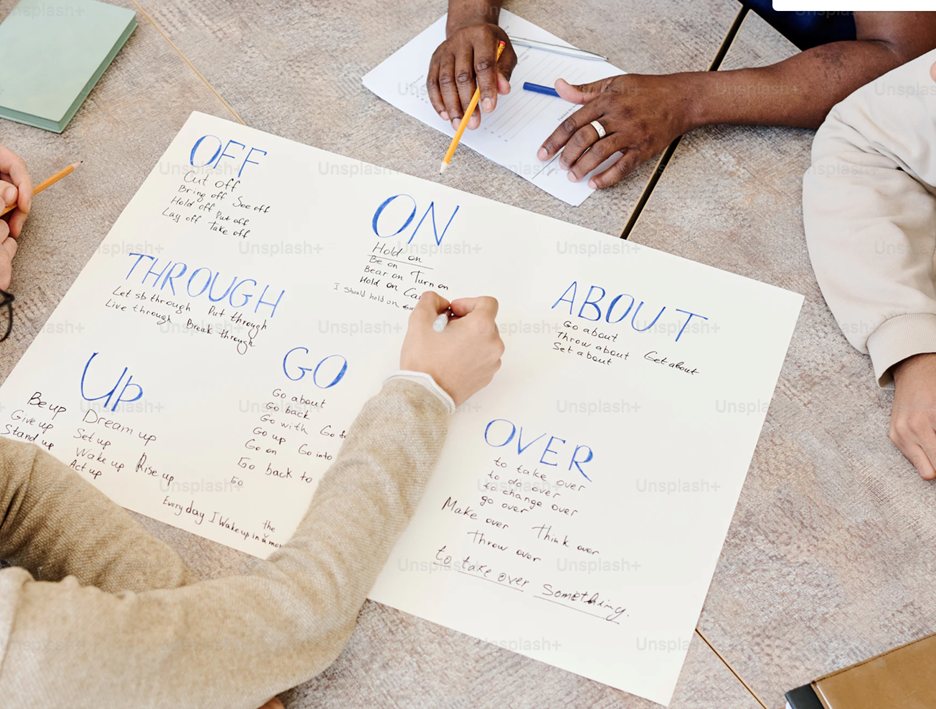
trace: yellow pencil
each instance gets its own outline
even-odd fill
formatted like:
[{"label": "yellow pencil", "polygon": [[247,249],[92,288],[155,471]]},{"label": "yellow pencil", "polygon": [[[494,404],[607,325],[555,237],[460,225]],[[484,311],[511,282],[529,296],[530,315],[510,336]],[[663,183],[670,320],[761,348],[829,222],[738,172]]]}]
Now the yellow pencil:
[{"label": "yellow pencil", "polygon": [[[40,193],[45,189],[71,173],[82,163],[80,162],[70,165],[54,175],[48,178],[33,188],[33,195]],[[3,207],[0,213],[0,217],[6,214],[16,208],[16,204],[7,207]]]},{"label": "yellow pencil", "polygon": [[[476,89],[470,103],[464,114],[460,124],[441,163],[440,174],[444,173],[459,143],[460,139],[466,128],[470,118],[477,106],[480,99],[480,87],[476,87]],[[505,42],[499,41],[495,62],[499,59],[505,47]]]}]

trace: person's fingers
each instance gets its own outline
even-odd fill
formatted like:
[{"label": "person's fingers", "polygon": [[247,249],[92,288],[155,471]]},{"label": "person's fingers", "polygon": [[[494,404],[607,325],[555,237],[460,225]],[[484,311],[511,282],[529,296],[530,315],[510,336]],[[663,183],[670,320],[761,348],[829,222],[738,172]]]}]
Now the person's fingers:
[{"label": "person's fingers", "polygon": [[497,88],[498,94],[502,95],[506,95],[510,93],[511,88],[509,83],[509,79],[499,72],[497,76]]},{"label": "person's fingers", "polygon": [[589,180],[588,185],[593,189],[601,189],[609,187],[615,184],[632,172],[642,161],[638,152],[634,150],[626,150],[622,156],[606,170],[599,174],[594,176]]},{"label": "person's fingers", "polygon": [[31,207],[31,202],[33,194],[33,185],[25,161],[7,148],[0,146],[0,171],[8,174],[12,182],[17,188],[19,192],[18,208],[27,215]]},{"label": "person's fingers", "polygon": [[[6,232],[2,235],[12,234],[13,237],[18,237],[22,231],[22,227],[28,215],[18,207],[10,212],[9,212],[5,220],[0,220],[5,224]],[[8,181],[0,179],[0,212],[8,207],[18,205],[20,191],[12,184]]]},{"label": "person's fingers", "polygon": [[585,104],[604,93],[610,88],[613,78],[604,79],[599,81],[581,85],[572,85],[560,78],[555,83],[555,89],[559,93],[561,98],[571,103],[580,104]]},{"label": "person's fingers", "polygon": [[[498,85],[498,92],[504,94],[509,93],[510,87],[509,82],[518,60],[516,53],[513,48],[509,38],[505,38],[506,45],[497,64],[499,76]],[[502,79],[506,85],[506,91],[500,91]]]},{"label": "person's fingers", "polygon": [[[593,102],[584,106],[563,121],[543,143],[537,154],[539,160],[544,161],[551,158],[566,145],[569,140],[579,129],[600,117],[603,113],[602,109]],[[596,132],[592,129],[596,137]]]},{"label": "person's fingers", "polygon": [[429,100],[433,107],[443,120],[449,121],[450,118],[446,110],[443,98],[439,87],[440,61],[438,55],[434,55],[430,62],[430,66],[427,81],[427,88]]},{"label": "person's fingers", "polygon": [[21,234],[28,215],[17,208],[7,215],[9,218],[9,226],[12,237],[18,238]]},{"label": "person's fingers", "polygon": [[[936,449],[936,444],[933,443],[933,434],[931,430],[922,435],[918,426],[911,422],[911,417],[899,415],[892,418],[889,433],[889,437],[894,444],[914,466],[922,479],[927,480],[936,479],[935,461],[930,457],[924,449],[924,442],[928,441],[929,447]],[[936,455],[936,450],[932,450],[933,454]]]},{"label": "person's fingers", "polygon": [[481,115],[480,108],[476,107],[470,119],[467,127],[472,130],[476,129],[480,126],[481,120]]},{"label": "person's fingers", "polygon": [[571,136],[559,157],[559,165],[564,169],[568,170],[578,163],[576,162],[594,145],[600,141],[600,137],[596,128],[590,122],[580,128]]},{"label": "person's fingers", "polygon": [[[461,108],[458,118],[461,118],[471,102],[476,86],[476,82],[473,65],[473,48],[468,46],[457,54],[455,58],[455,74],[457,90],[460,102]],[[470,128],[475,121],[472,115],[472,120],[468,123]]]},{"label": "person's fingers", "polygon": [[0,220],[0,243],[1,243],[10,236],[10,228],[8,223],[4,220]]},{"label": "person's fingers", "polygon": [[480,92],[480,99],[479,106],[484,113],[491,113],[496,106],[497,94],[498,73],[496,55],[497,51],[496,46],[490,46],[483,42],[474,47],[474,70]]},{"label": "person's fingers", "polygon": [[12,261],[18,249],[18,243],[16,239],[12,238],[12,236],[2,237],[2,243],[0,243],[0,250],[4,251],[4,256],[0,256],[0,258],[6,258]]},{"label": "person's fingers", "polygon": [[[570,180],[576,182],[581,180],[598,167],[615,153],[624,149],[624,141],[620,135],[613,135],[597,141],[576,161],[569,171],[568,176]],[[563,157],[568,149],[563,152]]]},{"label": "person's fingers", "polygon": [[901,450],[908,460],[912,463],[923,480],[931,480],[936,479],[936,470],[924,451],[919,445],[911,444]]},{"label": "person's fingers", "polygon": [[930,480],[936,478],[936,431],[934,431],[933,426],[926,417],[922,417],[922,421],[918,422],[917,433],[918,441],[927,466],[925,472],[917,466],[917,470],[923,479]]},{"label": "person's fingers", "polygon": [[9,236],[5,236],[0,244],[0,290],[5,290],[9,289],[12,276],[12,262],[18,248],[18,244],[16,240]]},{"label": "person's fingers", "polygon": [[277,697],[273,697],[259,709],[284,709],[284,705],[282,703]]},{"label": "person's fingers", "polygon": [[440,63],[439,84],[445,108],[450,120],[455,121],[461,119],[462,115],[461,103],[458,94],[455,77],[455,58],[450,54],[446,54],[441,59]]},{"label": "person's fingers", "polygon": [[17,203],[18,197],[18,191],[16,187],[8,181],[0,180],[0,204],[4,208],[11,206]]},{"label": "person's fingers", "polygon": [[471,313],[476,313],[480,315],[486,315],[492,318],[496,317],[499,307],[498,299],[488,296],[482,296],[473,298],[460,298],[452,301],[450,304],[452,311],[457,317],[463,317]]},{"label": "person's fingers", "polygon": [[931,480],[936,479],[936,434],[930,432],[929,439],[923,439],[923,445],[919,447],[925,460],[919,461],[924,464],[925,468],[921,468],[917,463],[913,463],[921,477],[925,480]]},{"label": "person's fingers", "polygon": [[425,324],[431,325],[440,314],[449,308],[449,302],[437,293],[433,291],[425,291],[421,296],[417,304],[410,315],[410,321]]}]

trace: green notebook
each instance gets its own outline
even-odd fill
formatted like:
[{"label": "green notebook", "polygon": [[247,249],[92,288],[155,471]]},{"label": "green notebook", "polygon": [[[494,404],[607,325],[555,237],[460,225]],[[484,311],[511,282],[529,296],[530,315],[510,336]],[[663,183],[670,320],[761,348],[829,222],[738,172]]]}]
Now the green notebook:
[{"label": "green notebook", "polygon": [[0,117],[48,130],[61,133],[136,27],[135,11],[91,0],[21,0],[0,25]]}]

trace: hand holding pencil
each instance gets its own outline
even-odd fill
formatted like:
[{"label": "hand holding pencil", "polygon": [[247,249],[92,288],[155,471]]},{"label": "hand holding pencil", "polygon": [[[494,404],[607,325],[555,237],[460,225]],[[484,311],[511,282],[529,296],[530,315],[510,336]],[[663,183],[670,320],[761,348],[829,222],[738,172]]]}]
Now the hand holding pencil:
[{"label": "hand holding pencil", "polygon": [[[17,238],[21,235],[23,226],[31,209],[32,197],[72,172],[81,163],[76,163],[67,167],[41,183],[34,188],[24,160],[7,148],[0,146],[0,290],[6,290],[10,285],[12,277],[12,262],[18,247]],[[1,218],[10,213],[9,219]]]},{"label": "hand holding pencil", "polygon": [[[75,170],[82,162],[78,162],[68,166],[39,184],[33,189],[27,172],[25,181],[20,184],[18,188],[11,185],[6,185],[0,180],[0,196],[4,196],[4,205],[0,211],[0,217],[17,208],[24,212],[24,221],[31,205],[32,197],[55,183]],[[11,195],[9,199],[5,198],[11,191],[11,186],[16,192],[16,196]],[[19,231],[13,232],[12,220],[10,229],[14,237],[19,236]],[[25,162],[21,167],[25,172]]]},{"label": "hand holding pencil", "polygon": [[[430,102],[441,119],[451,123],[453,130],[457,128],[477,86],[481,91],[481,98],[469,121],[468,130],[476,129],[482,123],[482,115],[493,112],[501,95],[506,95],[511,91],[510,78],[518,60],[507,33],[492,20],[492,16],[478,17],[476,3],[464,2],[461,11],[451,6],[446,27],[446,38],[436,49],[430,58],[426,85]],[[494,58],[500,41],[506,44],[499,61]]]},{"label": "hand holding pencil", "polygon": [[[444,173],[452,158],[462,136],[477,106],[480,99],[480,85],[475,90],[471,100],[463,115],[461,122],[442,161],[440,169],[440,174]],[[500,58],[506,45],[504,41],[499,41],[495,61],[495,70],[496,68],[496,63]]]},{"label": "hand holding pencil", "polygon": [[0,145],[0,216],[13,211],[13,215],[0,226],[0,243],[10,233],[14,238],[19,236],[30,209],[33,192],[33,186],[24,160],[10,150]]}]

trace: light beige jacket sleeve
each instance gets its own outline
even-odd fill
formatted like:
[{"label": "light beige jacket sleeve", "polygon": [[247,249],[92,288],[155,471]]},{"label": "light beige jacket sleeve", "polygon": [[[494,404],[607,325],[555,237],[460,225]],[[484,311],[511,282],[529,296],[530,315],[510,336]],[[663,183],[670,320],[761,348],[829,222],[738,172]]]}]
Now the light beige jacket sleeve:
[{"label": "light beige jacket sleeve", "polygon": [[337,458],[320,483],[308,511],[292,539],[249,575],[196,582],[176,554],[150,537],[126,515],[64,465],[35,448],[0,440],[0,545],[50,578],[71,573],[59,582],[36,581],[24,567],[0,570],[0,705],[13,706],[88,708],[256,709],[270,697],[314,677],[334,661],[351,635],[357,614],[393,546],[412,515],[444,442],[448,412],[443,402],[420,383],[392,379],[366,405],[350,429]]},{"label": "light beige jacket sleeve", "polygon": [[936,245],[936,86],[928,72],[936,57],[936,50],[888,73],[859,90],[833,108],[814,140],[811,166],[804,179],[804,220],[809,252],[823,295],[848,340],[862,352],[870,353],[879,385],[892,386],[892,366],[913,355],[936,352],[936,286],[934,282],[934,253]]}]

